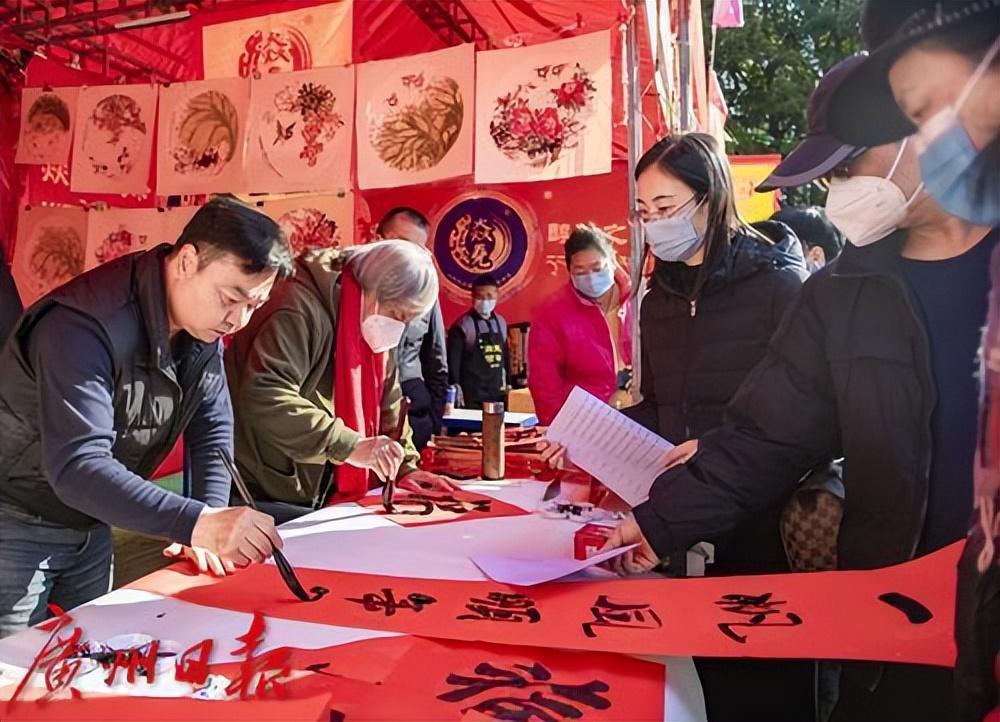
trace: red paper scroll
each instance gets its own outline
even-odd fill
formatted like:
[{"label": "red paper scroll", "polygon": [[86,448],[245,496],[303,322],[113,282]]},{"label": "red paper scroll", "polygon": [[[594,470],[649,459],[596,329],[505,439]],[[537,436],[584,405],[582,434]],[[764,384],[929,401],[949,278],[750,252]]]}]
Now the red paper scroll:
[{"label": "red paper scroll", "polygon": [[482,494],[459,490],[451,492],[412,492],[398,491],[393,498],[394,513],[388,513],[381,509],[382,503],[380,497],[367,497],[357,502],[360,506],[380,508],[377,513],[402,526],[419,526],[456,521],[526,515],[530,513],[521,508]]},{"label": "red paper scroll", "polygon": [[134,587],[203,605],[304,621],[418,634],[428,637],[634,654],[775,658],[832,658],[952,665],[954,657],[953,640],[955,572],[959,543],[930,555],[898,566],[875,570],[673,580],[629,580],[546,584],[524,589],[491,582],[409,579],[300,568],[298,574],[305,588],[322,587],[330,591],[317,602],[303,603],[291,597],[273,566],[255,566],[228,578],[195,577],[176,566],[141,579]]},{"label": "red paper scroll", "polygon": [[[513,713],[527,714],[531,709],[576,711],[565,716],[551,715],[556,719],[615,720],[633,722],[664,719],[664,666],[618,655],[572,652],[515,646],[433,641],[409,636],[358,642],[315,650],[291,649],[289,681],[282,684],[290,699],[323,695],[331,697],[331,710],[350,720],[432,720],[460,722],[470,714],[486,719],[545,719],[541,717],[514,717]],[[213,666],[212,671],[232,678],[239,672],[236,664]]]}]

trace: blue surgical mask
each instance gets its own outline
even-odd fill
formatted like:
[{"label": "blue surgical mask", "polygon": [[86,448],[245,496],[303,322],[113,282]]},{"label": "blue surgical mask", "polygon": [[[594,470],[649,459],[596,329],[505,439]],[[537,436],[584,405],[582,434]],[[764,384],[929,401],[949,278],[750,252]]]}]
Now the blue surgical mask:
[{"label": "blue surgical mask", "polygon": [[608,262],[602,270],[581,274],[571,274],[570,278],[573,285],[577,291],[591,299],[595,299],[600,297],[610,289],[614,283],[614,269]]},{"label": "blue surgical mask", "polygon": [[704,243],[704,236],[694,227],[693,218],[700,204],[688,210],[670,217],[649,221],[643,224],[647,240],[654,256],[665,262],[683,262],[694,256]]},{"label": "blue surgical mask", "polygon": [[1000,48],[999,38],[984,56],[980,64],[968,81],[954,104],[943,109],[922,125],[917,134],[917,143],[921,147],[919,161],[922,179],[928,192],[947,212],[971,223],[987,226],[1000,226],[1000,170],[996,167],[993,159],[978,151],[960,121],[959,112]]},{"label": "blue surgical mask", "polygon": [[477,313],[484,318],[489,318],[498,303],[495,299],[478,299],[474,301],[474,307]]}]

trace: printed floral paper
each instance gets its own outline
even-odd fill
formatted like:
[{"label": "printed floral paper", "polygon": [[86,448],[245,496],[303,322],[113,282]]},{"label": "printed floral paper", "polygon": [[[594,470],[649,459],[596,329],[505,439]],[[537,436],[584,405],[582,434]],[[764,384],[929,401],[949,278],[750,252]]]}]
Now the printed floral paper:
[{"label": "printed floral paper", "polygon": [[78,121],[74,137],[71,180],[71,189],[75,192],[87,192],[125,194],[143,194],[149,192],[150,169],[158,87],[154,85],[117,85],[113,86],[85,87],[80,90],[77,107]]},{"label": "printed floral paper", "polygon": [[92,210],[87,213],[87,248],[85,262],[85,271],[123,255],[140,251],[164,242],[165,213],[155,209],[110,209],[102,211]]},{"label": "printed floral paper", "polygon": [[352,0],[342,0],[308,8],[205,26],[202,33],[204,78],[261,77],[272,74],[318,67],[347,65],[352,62]]},{"label": "printed floral paper", "polygon": [[12,271],[23,303],[27,306],[56,287],[64,283],[84,270],[87,232],[87,213],[83,208],[34,206],[20,210]]},{"label": "printed floral paper", "polygon": [[477,54],[476,168],[475,177],[477,183],[537,181],[611,172],[611,114],[612,92],[610,34],[606,31],[529,47],[481,52]]},{"label": "printed floral paper", "polygon": [[68,164],[72,145],[78,93],[78,88],[59,88],[48,90],[37,88],[25,88],[22,93],[20,132],[15,159],[15,163],[40,165],[49,164]]},{"label": "printed floral paper", "polygon": [[351,193],[339,194],[305,195],[263,202],[261,210],[276,221],[285,233],[295,256],[310,250],[353,245],[354,219],[354,201]]},{"label": "printed floral paper", "polygon": [[353,132],[354,72],[350,67],[330,67],[290,73],[269,74],[251,82],[251,95],[246,177],[249,190],[255,192],[329,191],[349,187],[351,179],[351,145]]},{"label": "printed floral paper", "polygon": [[428,182],[472,173],[472,148],[475,52],[472,43],[420,55],[367,63],[358,66],[358,101],[356,106],[358,181],[360,188],[394,187]]},{"label": "printed floral paper", "polygon": [[162,195],[237,191],[243,186],[243,159],[247,112],[249,101],[249,82],[244,79],[232,79],[174,84],[162,87],[159,119],[157,192]]}]

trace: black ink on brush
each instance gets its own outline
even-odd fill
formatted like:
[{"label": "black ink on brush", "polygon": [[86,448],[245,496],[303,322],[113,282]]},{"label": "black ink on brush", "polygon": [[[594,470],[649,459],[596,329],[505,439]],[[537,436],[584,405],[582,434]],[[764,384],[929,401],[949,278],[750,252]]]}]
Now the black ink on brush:
[{"label": "black ink on brush", "polygon": [[[302,601],[311,602],[317,601],[330,592],[326,587],[314,586],[307,592],[298,579],[293,568],[284,555],[279,549],[272,547],[274,560],[280,574],[285,583],[295,596]],[[220,448],[217,453],[225,466],[244,503],[252,509],[258,510],[238,470],[233,462]]]},{"label": "black ink on brush", "polygon": [[933,614],[929,609],[919,602],[912,598],[897,592],[890,592],[879,595],[878,599],[883,602],[897,609],[905,615],[910,623],[915,624],[922,624],[927,622],[933,618]]}]

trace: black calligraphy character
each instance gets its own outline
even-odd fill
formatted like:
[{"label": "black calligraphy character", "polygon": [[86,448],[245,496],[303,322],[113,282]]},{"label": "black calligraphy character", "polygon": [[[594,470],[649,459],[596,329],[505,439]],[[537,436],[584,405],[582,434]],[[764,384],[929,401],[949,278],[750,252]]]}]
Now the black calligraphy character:
[{"label": "black calligraphy character", "polygon": [[491,508],[491,499],[460,500],[451,495],[442,495],[424,494],[415,492],[407,495],[399,501],[394,503],[394,514],[424,516],[430,515],[435,509],[445,512],[461,515],[472,512],[488,513]]},{"label": "black calligraphy character", "polygon": [[933,613],[925,606],[918,601],[912,598],[897,592],[890,592],[879,595],[878,599],[902,612],[911,624],[923,624],[929,621],[933,618]]},{"label": "black calligraphy character", "polygon": [[521,622],[536,623],[540,621],[541,615],[535,605],[534,601],[522,594],[516,593],[490,592],[486,599],[470,598],[466,608],[475,614],[458,615],[457,620],[493,621],[504,622]]},{"label": "black calligraphy character", "polygon": [[647,603],[624,603],[610,601],[606,595],[600,595],[590,609],[595,620],[581,624],[585,635],[592,638],[597,636],[595,627],[618,627],[636,629],[657,629],[662,627],[662,622],[654,609]]},{"label": "black calligraphy character", "polygon": [[[609,685],[599,679],[577,685],[566,685],[553,682],[551,672],[538,662],[530,665],[515,664],[509,671],[484,662],[477,665],[474,671],[476,677],[451,673],[446,679],[446,683],[458,688],[438,695],[438,699],[454,703],[472,699],[476,704],[462,709],[463,714],[471,710],[501,720],[527,722],[536,719],[542,722],[557,722],[568,719],[580,719],[585,712],[579,708],[585,706],[597,710],[605,710],[611,707],[611,701],[600,694],[610,691]],[[508,689],[531,691],[527,697],[496,695],[477,701],[472,698]]]},{"label": "black calligraphy character", "polygon": [[386,617],[393,616],[398,609],[409,609],[415,612],[420,612],[424,607],[437,602],[436,598],[420,593],[412,593],[402,600],[397,602],[393,589],[383,587],[381,596],[377,593],[365,593],[362,598],[345,598],[349,601],[363,605],[365,610],[371,612],[384,611]]},{"label": "black calligraphy character", "polygon": [[766,627],[795,626],[802,624],[802,620],[797,614],[790,612],[784,612],[787,621],[765,623],[770,615],[780,615],[783,611],[777,608],[787,603],[782,600],[771,600],[772,593],[765,593],[757,596],[749,595],[731,594],[723,595],[722,599],[714,603],[727,612],[747,616],[747,621],[739,622],[718,623],[718,627],[722,632],[735,641],[742,644],[746,642],[747,637],[732,630],[737,627],[753,627],[762,626]]},{"label": "black calligraphy character", "polygon": [[434,500],[439,510],[457,514],[463,514],[473,512],[481,512],[486,513],[490,511],[491,507],[491,499],[483,499],[459,500],[449,495],[445,495]]},{"label": "black calligraphy character", "polygon": [[[287,691],[279,680],[290,673],[290,649],[286,647],[277,648],[259,655],[253,654],[263,641],[263,634],[265,627],[264,618],[259,612],[255,612],[249,630],[236,640],[243,642],[243,646],[234,651],[233,655],[245,655],[245,660],[241,663],[238,677],[225,689],[228,696],[239,690],[240,698],[244,700],[251,696],[264,698],[273,692],[275,696],[282,699],[287,696]],[[252,694],[250,687],[256,679]]]}]

